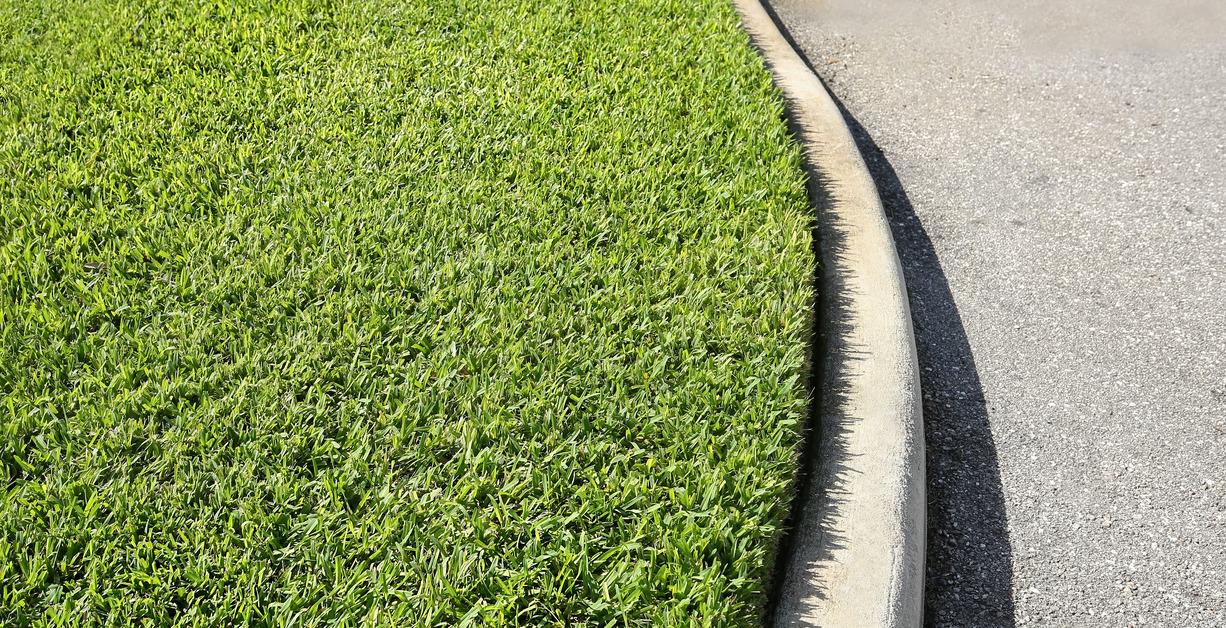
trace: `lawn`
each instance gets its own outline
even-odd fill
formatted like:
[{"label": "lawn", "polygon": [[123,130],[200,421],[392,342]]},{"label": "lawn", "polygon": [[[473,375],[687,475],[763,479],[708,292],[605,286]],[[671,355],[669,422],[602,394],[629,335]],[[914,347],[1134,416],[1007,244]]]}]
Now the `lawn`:
[{"label": "lawn", "polygon": [[383,624],[757,624],[772,556],[787,505],[806,399],[801,380],[811,321],[811,228],[798,150],[781,120],[782,103],[726,0],[0,0],[0,624]]}]

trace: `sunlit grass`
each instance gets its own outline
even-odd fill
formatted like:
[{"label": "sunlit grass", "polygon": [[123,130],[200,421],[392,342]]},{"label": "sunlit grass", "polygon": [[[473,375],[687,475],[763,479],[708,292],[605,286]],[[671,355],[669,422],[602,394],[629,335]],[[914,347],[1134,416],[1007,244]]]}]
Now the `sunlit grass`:
[{"label": "sunlit grass", "polygon": [[809,318],[810,237],[798,150],[789,139],[769,80],[724,0],[367,1],[0,0],[0,623],[248,623],[523,624],[752,624],[758,621],[769,555],[783,517],[804,401],[799,384]]}]

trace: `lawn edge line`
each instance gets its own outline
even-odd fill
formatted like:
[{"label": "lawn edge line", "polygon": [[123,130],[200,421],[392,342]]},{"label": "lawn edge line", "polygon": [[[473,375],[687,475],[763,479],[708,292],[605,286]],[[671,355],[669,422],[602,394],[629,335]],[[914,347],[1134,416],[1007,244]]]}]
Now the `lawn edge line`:
[{"label": "lawn edge line", "polygon": [[767,622],[786,626],[919,626],[922,622],[926,525],[923,421],[917,359],[905,282],[889,225],[875,185],[839,107],[820,78],[793,45],[765,0],[732,0],[746,30],[784,96],[789,123],[804,149],[811,199],[818,222],[819,287],[818,338],[824,353],[817,356],[816,416],[802,460],[792,521],[777,558],[777,586]]}]

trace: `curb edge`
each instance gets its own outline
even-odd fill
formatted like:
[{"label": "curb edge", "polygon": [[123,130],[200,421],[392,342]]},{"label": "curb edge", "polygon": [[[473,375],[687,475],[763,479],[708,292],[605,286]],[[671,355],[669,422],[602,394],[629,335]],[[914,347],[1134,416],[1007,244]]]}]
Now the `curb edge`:
[{"label": "curb edge", "polygon": [[821,265],[818,329],[826,349],[816,365],[818,410],[812,438],[818,439],[802,483],[788,553],[778,555],[776,569],[782,571],[772,623],[782,626],[918,626],[922,624],[926,522],[923,421],[917,359],[905,283],[889,225],[875,185],[840,110],[823,83],[781,30],[765,0],[732,0],[746,32],[764,60],[787,103],[788,118],[800,140],[810,173],[810,196],[821,226],[818,248]]}]

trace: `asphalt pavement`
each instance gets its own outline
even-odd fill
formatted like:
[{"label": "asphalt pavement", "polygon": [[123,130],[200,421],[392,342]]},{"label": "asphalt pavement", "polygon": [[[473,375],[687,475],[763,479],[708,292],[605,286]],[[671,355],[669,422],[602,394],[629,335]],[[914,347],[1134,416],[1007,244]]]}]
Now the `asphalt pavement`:
[{"label": "asphalt pavement", "polygon": [[929,521],[926,614],[930,625],[1226,626],[1226,3],[1210,0],[1127,3],[1110,0],[930,0],[772,0],[778,19],[842,104],[886,204],[908,284],[922,372],[927,436]]}]

